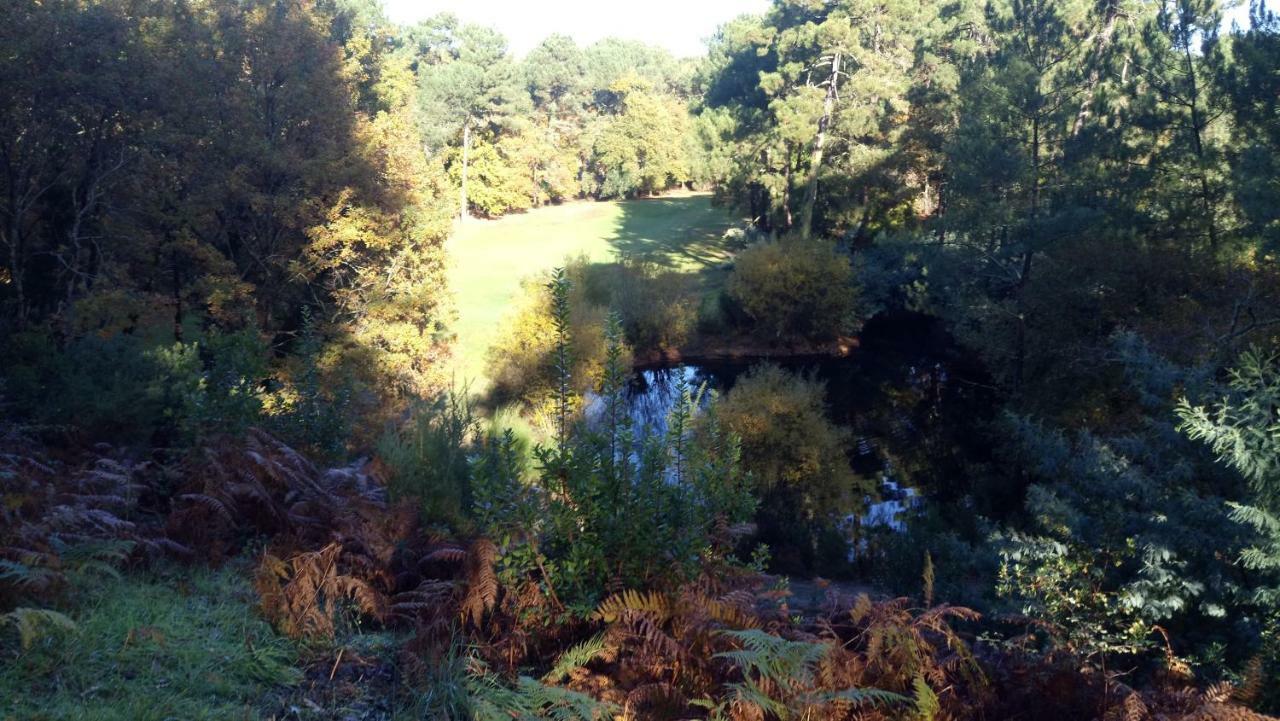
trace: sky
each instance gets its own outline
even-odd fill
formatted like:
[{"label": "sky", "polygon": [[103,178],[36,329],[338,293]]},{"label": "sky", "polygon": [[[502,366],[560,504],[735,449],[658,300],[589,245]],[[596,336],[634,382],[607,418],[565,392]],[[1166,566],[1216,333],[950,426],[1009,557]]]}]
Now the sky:
[{"label": "sky", "polygon": [[[723,23],[741,14],[764,12],[770,0],[645,0],[641,2],[612,0],[383,0],[388,16],[397,23],[411,24],[441,12],[452,12],[464,22],[495,27],[507,37],[512,52],[520,57],[552,33],[569,34],[583,47],[609,35],[663,46],[677,56],[696,56],[705,53],[704,41]],[[1229,29],[1232,19],[1247,27],[1247,0],[1227,0],[1226,4],[1237,1],[1241,4],[1226,13],[1224,27]]]},{"label": "sky", "polygon": [[493,26],[506,36],[514,53],[521,56],[549,35],[557,32],[570,35],[582,46],[605,37],[615,36],[663,46],[677,56],[696,56],[705,53],[703,40],[713,34],[719,25],[741,14],[763,12],[769,5],[769,0],[645,0],[641,2],[610,0],[383,0],[389,18],[398,23],[409,24],[441,12],[451,12],[464,22]]}]

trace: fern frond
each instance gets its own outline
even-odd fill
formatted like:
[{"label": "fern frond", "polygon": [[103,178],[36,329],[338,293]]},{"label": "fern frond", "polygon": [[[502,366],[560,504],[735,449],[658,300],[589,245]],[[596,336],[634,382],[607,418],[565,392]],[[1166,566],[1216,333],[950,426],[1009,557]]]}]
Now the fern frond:
[{"label": "fern frond", "polygon": [[614,623],[626,612],[638,612],[652,615],[663,621],[671,615],[671,603],[669,598],[665,595],[656,591],[643,592],[629,589],[609,597],[599,604],[593,616],[606,623]]},{"label": "fern frond", "polygon": [[574,669],[584,666],[591,661],[609,651],[611,647],[606,638],[606,634],[601,633],[569,649],[561,654],[555,665],[542,679],[542,683],[553,684],[558,683]]},{"label": "fern frond", "polygon": [[494,568],[498,555],[498,548],[492,541],[482,538],[472,543],[467,552],[465,562],[466,592],[460,605],[461,617],[475,626],[479,626],[485,615],[496,605],[499,588],[499,584]]},{"label": "fern frond", "polygon": [[13,625],[17,630],[22,648],[27,650],[48,631],[62,631],[69,632],[77,630],[77,626],[73,620],[61,613],[47,609],[26,608],[22,607],[0,615],[0,625]]},{"label": "fern frond", "polygon": [[934,721],[941,709],[938,697],[922,676],[918,676],[913,680],[914,703],[915,714],[919,721]]}]

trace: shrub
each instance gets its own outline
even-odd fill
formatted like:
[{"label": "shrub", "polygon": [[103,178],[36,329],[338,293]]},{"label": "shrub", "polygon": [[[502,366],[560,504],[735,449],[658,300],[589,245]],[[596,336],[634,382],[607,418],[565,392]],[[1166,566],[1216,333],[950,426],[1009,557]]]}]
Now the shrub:
[{"label": "shrub", "polygon": [[759,519],[764,538],[774,547],[784,565],[811,566],[825,531],[836,527],[847,514],[860,511],[865,496],[872,491],[870,482],[853,473],[846,454],[847,433],[825,417],[824,385],[769,364],[752,368],[728,393],[719,410],[726,427],[741,438],[743,466],[754,475],[763,506]]},{"label": "shrub", "polygon": [[851,331],[857,300],[849,258],[829,243],[818,241],[784,240],[758,243],[739,254],[727,286],[727,293],[762,333],[777,339],[793,338],[824,340]]},{"label": "shrub", "polygon": [[468,394],[464,391],[445,395],[429,403],[423,403],[413,411],[411,418],[401,428],[387,432],[379,441],[377,454],[389,469],[388,489],[393,499],[410,498],[418,502],[423,520],[429,523],[447,524],[455,529],[465,530],[464,514],[470,505],[469,444],[477,426]]},{"label": "shrub", "polygon": [[[551,300],[546,291],[549,278],[527,282],[519,307],[489,351],[488,360],[492,396],[499,402],[523,401],[536,408],[545,405],[554,393],[557,380],[554,355],[556,334]],[[585,264],[577,263],[564,270],[568,307],[568,354],[572,365],[568,381],[570,388],[577,392],[590,388],[600,376],[606,351],[604,336],[606,308],[591,301],[585,291],[586,284],[582,282]]]},{"label": "shrub", "polygon": [[49,333],[34,330],[14,335],[2,356],[6,394],[14,415],[42,425],[74,425],[95,437],[116,440],[145,441],[164,446],[187,446],[210,434],[236,433],[262,419],[261,386],[266,374],[267,347],[256,331],[245,330],[233,333],[210,332],[194,342],[158,342],[134,333],[92,334],[72,339],[60,350]]},{"label": "shrub", "polygon": [[[625,366],[620,319],[614,313],[605,331],[606,351],[601,384],[602,417],[594,428],[573,420],[568,413],[571,364],[555,362],[559,378],[553,400],[556,410],[555,445],[535,447],[536,469],[531,484],[524,483],[525,470],[513,432],[487,438],[474,467],[475,517],[480,530],[489,538],[502,539],[499,574],[504,586],[520,586],[534,578],[555,606],[588,614],[605,588],[668,585],[689,578],[714,547],[719,528],[747,520],[755,509],[748,480],[740,470],[737,442],[712,409],[695,422],[698,403],[686,386],[662,436],[644,436],[632,426],[624,408]],[[555,347],[551,355],[559,359],[567,349],[569,320],[567,278],[559,272],[551,285]]]},{"label": "shrub", "polygon": [[572,274],[580,277],[587,296],[594,303],[617,310],[629,344],[638,350],[676,347],[687,341],[695,330],[698,309],[694,286],[697,281],[690,275],[667,270],[652,262],[634,259],[624,259],[614,264],[583,265],[571,266]]},{"label": "shrub", "polygon": [[336,458],[341,455],[350,434],[351,379],[343,368],[330,373],[324,358],[325,341],[309,310],[304,307],[302,315],[302,327],[288,384],[275,398],[273,426],[287,441],[326,458]]}]

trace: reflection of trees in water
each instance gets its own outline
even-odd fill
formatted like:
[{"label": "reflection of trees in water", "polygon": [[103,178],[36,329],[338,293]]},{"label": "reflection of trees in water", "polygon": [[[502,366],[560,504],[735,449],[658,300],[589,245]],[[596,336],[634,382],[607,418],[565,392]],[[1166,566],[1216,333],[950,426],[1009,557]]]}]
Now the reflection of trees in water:
[{"label": "reflection of trees in water", "polygon": [[[686,365],[669,368],[643,371],[634,376],[627,389],[628,414],[635,427],[646,433],[665,433],[667,429],[667,418],[680,399],[680,380],[682,376],[690,392],[696,396],[705,384],[707,390],[718,387],[718,382],[714,375],[705,371],[700,366]],[[704,407],[708,400],[707,393],[703,391],[698,407]]]}]

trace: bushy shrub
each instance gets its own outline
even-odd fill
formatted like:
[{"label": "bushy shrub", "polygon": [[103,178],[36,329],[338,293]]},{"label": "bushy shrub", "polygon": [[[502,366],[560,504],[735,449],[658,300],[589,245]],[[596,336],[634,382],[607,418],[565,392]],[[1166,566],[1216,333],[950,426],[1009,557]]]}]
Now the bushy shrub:
[{"label": "bushy shrub", "polygon": [[389,469],[388,489],[394,499],[411,498],[418,502],[423,520],[428,523],[447,525],[457,530],[467,530],[466,514],[471,503],[469,445],[478,427],[468,395],[464,391],[447,394],[430,402],[419,404],[403,427],[386,432],[379,442],[377,454]]},{"label": "bushy shrub", "polygon": [[871,483],[852,472],[846,450],[848,432],[832,423],[825,414],[825,385],[772,365],[760,365],[741,377],[723,400],[719,413],[726,427],[741,439],[743,467],[753,474],[762,502],[760,520],[762,536],[774,547],[779,561],[791,567],[809,567],[814,561],[825,532],[837,526],[847,514],[860,512],[865,496],[872,492]]},{"label": "bushy shrub", "polygon": [[[531,484],[513,431],[487,437],[473,466],[474,514],[479,529],[490,538],[501,539],[500,574],[504,584],[518,586],[534,578],[557,605],[588,614],[607,588],[668,585],[691,576],[708,553],[715,552],[717,529],[747,521],[755,509],[749,479],[740,471],[738,443],[712,408],[701,415],[691,389],[685,387],[662,436],[646,436],[630,423],[623,396],[627,374],[620,319],[614,313],[606,327],[606,355],[600,382],[602,411],[595,425],[575,421],[567,414],[570,364],[555,363],[559,375],[553,403],[558,416],[552,445],[534,447],[536,466]],[[569,318],[565,275],[557,274],[551,288],[557,359],[567,350]]]},{"label": "bushy shrub", "polygon": [[648,261],[625,258],[618,263],[589,265],[579,263],[570,267],[571,274],[579,278],[589,299],[596,304],[614,309],[619,313],[627,341],[632,347],[642,350],[676,347],[686,342],[693,334],[697,320],[697,301],[693,286],[697,281],[692,276],[668,270]]},{"label": "bushy shrub", "polygon": [[[515,314],[506,322],[498,339],[491,347],[488,357],[488,373],[492,383],[491,394],[497,402],[523,401],[535,409],[544,408],[554,392],[557,379],[554,356],[556,332],[551,300],[547,292],[548,276],[525,282],[523,295]],[[585,263],[575,263],[564,270],[568,307],[568,354],[571,364],[569,385],[577,393],[592,387],[601,374],[606,352],[604,333],[607,311],[605,307],[593,302],[586,292],[587,284],[582,282],[586,267]]]},{"label": "bushy shrub", "polygon": [[266,375],[267,347],[257,332],[248,329],[232,333],[210,332],[189,343],[154,341],[139,333],[90,334],[73,339],[60,349],[50,333],[35,330],[13,335],[2,356],[6,398],[14,414],[40,425],[71,425],[102,439],[153,442],[163,446],[184,446],[210,434],[239,432],[262,419],[262,383]]},{"label": "bushy shrub", "polygon": [[759,243],[738,254],[727,287],[728,296],[738,305],[760,335],[778,339],[824,340],[852,331],[858,295],[853,284],[853,271],[849,258],[825,241],[781,240]]},{"label": "bushy shrub", "polygon": [[731,323],[729,315],[725,307],[727,299],[722,291],[714,291],[702,295],[699,301],[697,316],[697,331],[700,335],[709,336],[724,334],[730,330]]},{"label": "bushy shrub", "polygon": [[351,431],[351,381],[341,368],[331,368],[325,359],[326,344],[319,327],[308,309],[304,308],[302,317],[303,323],[284,387],[274,395],[270,410],[272,428],[290,443],[326,458],[337,458],[345,448]]},{"label": "bushy shrub", "polygon": [[996,577],[999,566],[998,554],[986,544],[991,534],[990,524],[977,517],[977,530],[972,534],[958,533],[952,514],[938,504],[923,504],[905,520],[905,528],[879,527],[868,533],[865,553],[859,556],[868,560],[872,577],[893,595],[916,593],[919,589],[927,558],[933,573],[933,601],[977,607],[989,607],[996,590],[991,581]]}]

